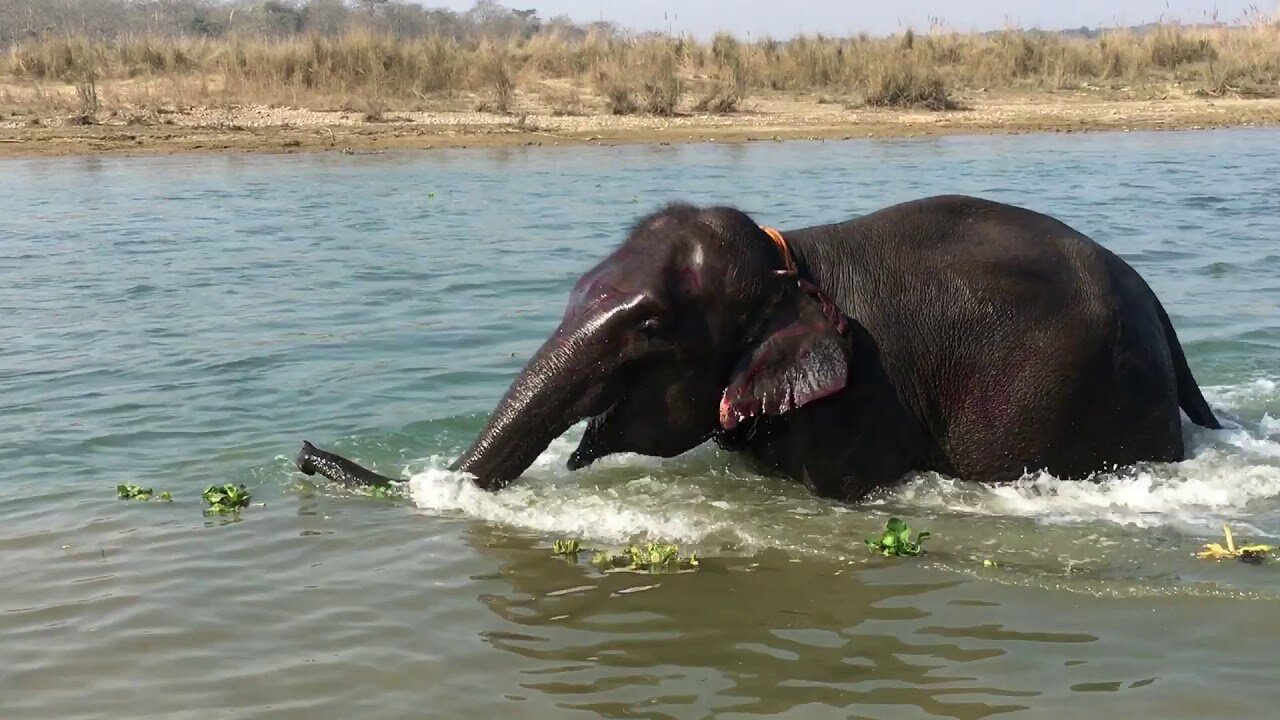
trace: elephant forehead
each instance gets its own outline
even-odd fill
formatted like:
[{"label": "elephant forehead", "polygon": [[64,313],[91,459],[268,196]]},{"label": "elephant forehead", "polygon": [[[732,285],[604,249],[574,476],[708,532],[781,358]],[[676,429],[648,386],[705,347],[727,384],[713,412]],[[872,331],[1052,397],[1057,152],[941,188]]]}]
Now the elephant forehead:
[{"label": "elephant forehead", "polygon": [[592,273],[582,278],[572,291],[564,317],[566,321],[590,319],[591,324],[602,324],[610,318],[640,304],[648,296],[642,290],[611,273]]},{"label": "elephant forehead", "polygon": [[641,292],[640,284],[634,273],[628,272],[611,263],[599,266],[581,276],[571,292],[569,302],[570,308],[586,304],[593,304],[605,299],[637,294]]},{"label": "elephant forehead", "polygon": [[705,258],[705,252],[701,244],[695,244],[685,261],[677,265],[676,272],[682,290],[690,294],[698,294],[704,290],[703,269]]}]

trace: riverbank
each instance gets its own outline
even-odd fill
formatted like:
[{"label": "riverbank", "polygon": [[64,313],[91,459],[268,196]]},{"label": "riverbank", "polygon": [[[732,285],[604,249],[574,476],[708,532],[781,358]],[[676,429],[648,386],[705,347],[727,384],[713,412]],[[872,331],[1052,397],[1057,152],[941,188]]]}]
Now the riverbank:
[{"label": "riverbank", "polygon": [[943,111],[859,107],[816,94],[752,98],[741,111],[726,114],[688,113],[674,117],[559,114],[542,107],[517,115],[460,110],[385,112],[373,117],[368,112],[245,105],[221,107],[165,107],[118,111],[92,118],[90,123],[34,114],[10,116],[0,121],[0,157],[208,152],[291,152],[314,151],[364,152],[403,149],[543,145],[771,141],[803,139],[901,138],[970,133],[1078,132],[1130,130],[1171,130],[1280,125],[1280,99],[1209,97],[1172,90],[1127,97],[1112,92],[970,93],[955,96],[962,109]]}]

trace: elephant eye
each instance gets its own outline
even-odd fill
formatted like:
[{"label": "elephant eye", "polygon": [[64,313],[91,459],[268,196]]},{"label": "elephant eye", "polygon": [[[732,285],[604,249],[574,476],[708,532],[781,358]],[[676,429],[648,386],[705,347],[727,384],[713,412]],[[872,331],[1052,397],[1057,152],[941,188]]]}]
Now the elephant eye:
[{"label": "elephant eye", "polygon": [[656,337],[659,333],[661,328],[659,319],[655,317],[649,317],[639,324],[638,329],[641,335],[650,338]]}]

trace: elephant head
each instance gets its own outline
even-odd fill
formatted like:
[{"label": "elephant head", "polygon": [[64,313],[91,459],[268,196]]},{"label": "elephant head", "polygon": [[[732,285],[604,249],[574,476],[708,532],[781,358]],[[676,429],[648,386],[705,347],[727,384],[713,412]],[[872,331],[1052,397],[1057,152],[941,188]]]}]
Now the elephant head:
[{"label": "elephant head", "polygon": [[610,454],[624,452],[663,457],[679,455],[752,416],[777,415],[842,390],[848,377],[849,352],[841,314],[817,288],[800,278],[785,243],[740,211],[727,207],[701,208],[675,203],[636,222],[624,242],[577,281],[558,327],[530,359],[501,400],[479,436],[452,467],[473,476],[479,486],[496,490],[520,475],[554,439],[585,418],[588,422],[580,444],[568,462],[574,471]]}]

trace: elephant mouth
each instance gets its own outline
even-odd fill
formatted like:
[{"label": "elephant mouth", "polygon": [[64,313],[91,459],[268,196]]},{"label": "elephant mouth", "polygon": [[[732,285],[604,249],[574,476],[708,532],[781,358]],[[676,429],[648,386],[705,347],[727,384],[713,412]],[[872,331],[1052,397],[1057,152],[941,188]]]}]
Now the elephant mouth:
[{"label": "elephant mouth", "polygon": [[578,446],[568,459],[567,466],[570,471],[574,471],[587,467],[609,452],[607,445],[603,442],[608,425],[615,415],[621,401],[615,400],[599,413],[589,417],[583,436]]}]

